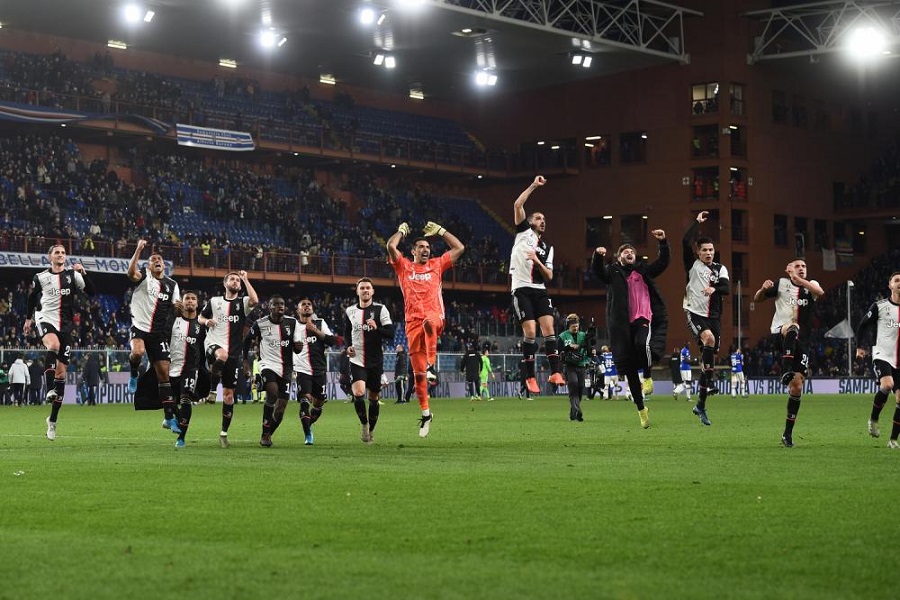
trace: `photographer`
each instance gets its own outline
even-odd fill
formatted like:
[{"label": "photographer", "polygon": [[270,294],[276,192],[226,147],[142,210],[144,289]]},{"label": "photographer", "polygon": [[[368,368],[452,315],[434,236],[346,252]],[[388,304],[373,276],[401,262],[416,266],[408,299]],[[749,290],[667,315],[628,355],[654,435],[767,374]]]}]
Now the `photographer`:
[{"label": "photographer", "polygon": [[590,353],[595,340],[596,332],[593,323],[586,333],[580,331],[579,317],[573,313],[566,317],[567,329],[559,335],[560,346],[563,350],[562,355],[570,405],[570,421],[584,421],[580,405],[585,383],[585,370],[591,363]]}]

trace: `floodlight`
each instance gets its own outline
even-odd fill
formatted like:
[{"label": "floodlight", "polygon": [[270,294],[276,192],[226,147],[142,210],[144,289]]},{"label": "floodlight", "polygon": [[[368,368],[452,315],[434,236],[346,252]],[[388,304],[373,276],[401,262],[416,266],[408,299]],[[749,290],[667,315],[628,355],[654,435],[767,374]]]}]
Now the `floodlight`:
[{"label": "floodlight", "polygon": [[276,40],[276,35],[273,30],[269,29],[270,30],[264,30],[260,32],[260,44],[265,48],[271,48],[275,46]]},{"label": "floodlight", "polygon": [[155,12],[151,10],[147,10],[143,18],[143,22],[150,23],[153,19],[155,15]]},{"label": "floodlight", "polygon": [[387,13],[381,13],[376,22],[376,25],[380,26],[384,23],[387,17]]},{"label": "floodlight", "polygon": [[886,40],[884,32],[877,28],[870,26],[861,26],[849,33],[848,37],[847,48],[851,55],[859,59],[866,59],[882,54],[886,47]]},{"label": "floodlight", "polygon": [[235,69],[237,68],[237,62],[233,59],[221,58],[219,61],[219,66],[221,67]]},{"label": "floodlight", "polygon": [[109,39],[107,45],[111,48],[125,50],[127,49],[127,44],[124,42],[119,40]]},{"label": "floodlight", "polygon": [[388,55],[390,56],[386,56],[384,63],[385,68],[390,69],[392,69],[396,67],[396,62],[395,57]]},{"label": "floodlight", "polygon": [[582,65],[585,69],[590,67],[592,63],[593,57],[589,56],[585,56]]},{"label": "floodlight", "polygon": [[123,12],[124,17],[127,23],[138,23],[142,18],[142,10],[138,5],[134,4],[129,4],[124,7]]},{"label": "floodlight", "polygon": [[373,64],[380,66],[384,63],[385,57],[384,55],[379,53],[375,57],[373,61]]},{"label": "floodlight", "polygon": [[574,65],[581,65],[583,58],[583,56],[579,54],[573,54],[571,60],[571,64]]},{"label": "floodlight", "polygon": [[409,92],[409,98],[414,99],[420,100],[424,100],[424,92],[420,89],[416,88],[412,88]]},{"label": "floodlight", "polygon": [[283,46],[287,41],[287,38],[282,36],[277,45],[279,48]]},{"label": "floodlight", "polygon": [[375,22],[375,11],[371,8],[367,7],[361,9],[359,14],[359,18],[360,22],[364,25],[369,25]]}]

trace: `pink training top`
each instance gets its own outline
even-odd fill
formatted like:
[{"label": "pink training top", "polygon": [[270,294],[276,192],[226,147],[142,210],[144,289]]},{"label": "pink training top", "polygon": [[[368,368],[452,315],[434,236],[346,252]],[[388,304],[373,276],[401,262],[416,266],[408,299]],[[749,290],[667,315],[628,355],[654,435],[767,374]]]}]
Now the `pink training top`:
[{"label": "pink training top", "polygon": [[641,274],[636,271],[632,271],[628,276],[626,280],[628,285],[629,301],[629,323],[641,318],[652,321],[652,314],[649,291],[648,287]]}]

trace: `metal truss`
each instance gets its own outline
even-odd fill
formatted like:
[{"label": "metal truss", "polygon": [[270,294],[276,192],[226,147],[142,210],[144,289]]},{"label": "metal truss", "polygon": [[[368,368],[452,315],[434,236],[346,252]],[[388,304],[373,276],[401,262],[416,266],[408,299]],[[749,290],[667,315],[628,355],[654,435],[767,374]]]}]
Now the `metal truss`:
[{"label": "metal truss", "polygon": [[630,0],[612,1],[590,0],[430,0],[433,5],[500,22],[533,28],[551,33],[563,35],[604,46],[611,46],[677,61],[688,64],[691,56],[685,51],[683,21],[685,16],[703,16],[703,13],[654,0]]},{"label": "metal truss", "polygon": [[756,38],[753,51],[747,58],[748,64],[771,59],[813,56],[838,51],[846,32],[856,26],[872,26],[881,28],[891,43],[900,42],[900,1],[868,1],[836,0],[791,6],[774,9],[746,12],[743,16],[764,21],[763,33]]}]

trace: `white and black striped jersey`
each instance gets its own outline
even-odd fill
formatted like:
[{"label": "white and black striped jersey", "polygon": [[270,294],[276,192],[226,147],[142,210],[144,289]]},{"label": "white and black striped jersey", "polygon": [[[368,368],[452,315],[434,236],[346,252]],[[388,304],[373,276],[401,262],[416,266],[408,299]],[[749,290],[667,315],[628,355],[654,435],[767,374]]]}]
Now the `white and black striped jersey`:
[{"label": "white and black striped jersey", "polygon": [[327,324],[321,319],[315,319],[312,324],[326,336],[322,337],[311,335],[305,324],[298,321],[298,327],[303,345],[301,351],[294,355],[294,371],[310,375],[323,375],[327,372],[326,348],[335,344],[335,338]]},{"label": "white and black striped jersey", "polygon": [[165,275],[157,280],[145,267],[141,273],[142,278],[133,291],[130,306],[132,321],[132,326],[145,333],[162,333],[166,331],[174,315],[174,303],[181,300],[179,286],[173,279]]},{"label": "white and black striped jersey", "polygon": [[872,359],[885,361],[895,369],[900,368],[900,304],[893,303],[889,297],[878,301],[871,306],[858,326],[856,335],[860,345],[866,344],[871,329],[875,329],[875,340],[872,346]]},{"label": "white and black striped jersey", "polygon": [[[773,334],[780,333],[783,325],[797,323],[800,327],[800,333],[798,339],[802,342],[807,341],[811,335],[812,319],[816,297],[806,288],[794,285],[789,278],[779,278],[774,286],[765,291],[765,297],[774,298],[775,308],[770,330]],[[815,280],[809,281],[818,285]]]},{"label": "white and black striped jersey", "polygon": [[34,314],[34,322],[50,324],[59,332],[71,329],[73,322],[74,311],[76,302],[75,297],[78,291],[85,290],[86,286],[86,280],[81,274],[73,269],[65,269],[55,274],[49,269],[35,275],[33,279],[33,289],[28,299],[27,315]]},{"label": "white and black striped jersey", "polygon": [[239,359],[241,355],[243,336],[243,330],[248,315],[253,311],[249,304],[250,300],[248,296],[241,297],[231,300],[226,300],[222,295],[211,298],[201,313],[204,318],[216,321],[217,325],[206,332],[205,350],[215,345],[225,349],[229,357]]},{"label": "white and black striped jersey", "polygon": [[511,277],[511,291],[521,288],[532,288],[545,289],[548,282],[544,280],[543,275],[539,268],[534,265],[532,260],[526,258],[525,253],[529,248],[533,248],[539,261],[550,270],[553,270],[554,249],[535,233],[526,219],[517,225],[517,231],[512,248],[509,266],[509,273]]},{"label": "white and black striped jersey", "polygon": [[179,377],[184,373],[192,373],[199,368],[203,355],[202,351],[206,328],[199,324],[197,317],[186,319],[182,317],[176,317],[172,327],[170,347],[170,364],[169,373],[170,377]]},{"label": "white and black striped jersey", "polygon": [[[729,287],[729,279],[728,272],[725,266],[714,261],[709,266],[696,258],[687,271],[687,281],[683,303],[683,309],[697,315],[713,319],[721,318],[722,311],[722,295],[728,293]],[[716,290],[713,294],[705,295],[704,290],[708,287],[712,287]]]},{"label": "white and black striped jersey", "polygon": [[259,371],[270,370],[280,377],[285,378],[289,377],[293,368],[294,344],[300,341],[299,322],[293,317],[283,316],[278,323],[272,321],[269,315],[256,321],[251,327],[244,345],[246,351],[251,346],[259,345]]},{"label": "white and black striped jersey", "polygon": [[[375,302],[364,308],[357,303],[346,308],[343,327],[346,343],[353,346],[355,351],[355,356],[350,359],[351,363],[364,367],[374,367],[383,368],[383,344],[386,339],[392,339],[394,330],[391,318],[387,309],[384,305]],[[375,330],[370,330],[366,322],[370,319],[374,320],[378,325]]]}]

